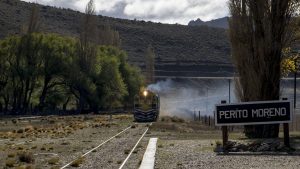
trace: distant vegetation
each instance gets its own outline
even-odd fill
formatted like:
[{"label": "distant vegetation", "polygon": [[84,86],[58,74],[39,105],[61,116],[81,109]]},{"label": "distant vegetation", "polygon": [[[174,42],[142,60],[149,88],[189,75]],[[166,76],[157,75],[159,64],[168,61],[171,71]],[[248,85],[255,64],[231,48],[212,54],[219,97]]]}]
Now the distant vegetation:
[{"label": "distant vegetation", "polygon": [[[81,36],[78,38],[67,37],[55,34],[43,33],[37,33],[40,24],[38,10],[34,7],[30,16],[30,20],[25,32],[20,36],[9,36],[0,42],[0,111],[13,114],[25,114],[31,112],[52,112],[60,110],[75,110],[79,113],[85,111],[92,112],[96,112],[101,109],[109,110],[120,107],[132,105],[134,95],[138,92],[143,82],[143,78],[138,68],[128,65],[126,53],[118,48],[118,33],[108,29],[105,30],[110,31],[110,36],[102,37],[107,33],[94,27],[93,18],[93,6],[88,6],[86,15],[82,23]],[[101,41],[98,41],[98,35],[101,35]]]}]

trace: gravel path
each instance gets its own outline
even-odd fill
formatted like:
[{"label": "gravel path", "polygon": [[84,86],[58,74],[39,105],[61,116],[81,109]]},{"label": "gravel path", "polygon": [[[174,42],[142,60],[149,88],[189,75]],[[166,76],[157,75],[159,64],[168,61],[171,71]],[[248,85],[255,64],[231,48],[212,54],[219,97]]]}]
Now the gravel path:
[{"label": "gravel path", "polygon": [[281,155],[283,156],[261,155],[218,155],[212,151],[214,146],[212,146],[213,142],[212,140],[160,140],[159,142],[156,160],[155,168],[158,169],[196,169],[200,168],[207,169],[216,169],[220,168],[225,169],[247,169],[251,168],[256,169],[300,169],[300,156],[289,156]]},{"label": "gravel path", "polygon": [[[114,169],[118,168],[121,164],[128,154],[132,149],[138,140],[146,130],[146,126],[143,124],[139,124],[138,127],[129,129],[123,134],[119,137],[116,138],[112,140],[96,151],[86,156],[84,163],[78,168],[85,169],[93,169],[97,168]],[[134,154],[138,153],[136,151]],[[71,168],[73,167],[69,167],[67,168]],[[124,169],[126,168],[128,167],[124,167]]]}]

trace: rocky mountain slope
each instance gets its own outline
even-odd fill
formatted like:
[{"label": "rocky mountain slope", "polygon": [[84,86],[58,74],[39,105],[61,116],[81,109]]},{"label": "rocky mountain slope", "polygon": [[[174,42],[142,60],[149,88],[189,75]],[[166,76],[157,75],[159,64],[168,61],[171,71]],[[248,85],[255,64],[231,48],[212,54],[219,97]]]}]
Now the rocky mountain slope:
[{"label": "rocky mountain slope", "polygon": [[[156,69],[158,75],[178,75],[178,71],[184,76],[201,76],[211,72],[215,73],[222,72],[232,72],[232,66],[230,56],[230,46],[226,30],[204,26],[195,27],[172,24],[166,24],[120,19],[102,16],[98,16],[98,26],[108,24],[119,32],[122,42],[122,47],[128,54],[129,60],[132,64],[139,65],[142,69],[144,66],[144,57],[146,48],[150,44],[154,47],[156,55]],[[80,30],[80,25],[83,15],[82,13],[68,9],[57,8],[39,5],[40,9],[41,23],[41,30],[44,32],[49,32],[78,37]],[[0,40],[9,35],[19,34],[21,28],[27,21],[33,4],[17,0],[0,0]]]},{"label": "rocky mountain slope", "polygon": [[198,18],[199,19],[190,21],[188,25],[191,26],[206,26],[218,28],[228,29],[229,25],[228,24],[228,17],[222,17],[224,18],[214,19],[216,20],[207,21],[205,22]]}]

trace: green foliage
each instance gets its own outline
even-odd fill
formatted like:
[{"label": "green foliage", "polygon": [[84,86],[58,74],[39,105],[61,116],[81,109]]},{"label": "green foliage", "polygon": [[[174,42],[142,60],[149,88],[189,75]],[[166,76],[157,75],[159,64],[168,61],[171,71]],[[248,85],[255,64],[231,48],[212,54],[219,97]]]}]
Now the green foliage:
[{"label": "green foliage", "polygon": [[43,34],[34,33],[17,37],[19,36],[12,36],[0,41],[0,105],[1,111],[25,113],[35,111],[46,112],[66,108],[71,109],[80,108],[80,112],[84,109],[91,111],[96,111],[100,108],[104,108],[108,109],[123,106],[123,103],[131,105],[133,100],[134,95],[138,92],[143,80],[138,69],[128,64],[126,54],[122,51],[114,47],[98,46],[92,43],[83,44],[80,40],[61,36],[54,34]]},{"label": "green foliage", "polygon": [[287,77],[291,72],[296,72],[298,70],[299,64],[299,54],[297,53],[293,53],[291,50],[291,48],[284,48],[282,52],[283,57],[281,61],[281,73],[283,77]]},{"label": "green foliage", "polygon": [[99,74],[99,79],[98,84],[99,82],[99,88],[98,90],[101,95],[100,97],[102,105],[106,108],[112,108],[121,106],[121,102],[124,96],[128,93],[126,89],[126,86],[121,75],[119,71],[119,66],[120,64],[117,58],[111,57],[113,58],[103,58],[102,63],[103,67],[103,71]]},{"label": "green foliage", "polygon": [[123,84],[124,82],[127,90],[125,94],[123,103],[124,103],[126,107],[131,107],[133,103],[134,99],[134,96],[139,93],[141,86],[144,86],[144,78],[141,74],[140,69],[134,66],[130,65],[127,61],[127,56],[125,52],[121,51],[116,48],[112,47],[108,47],[102,46],[99,51],[100,51],[100,55],[102,52],[102,55],[107,56],[113,57],[117,59],[119,63],[119,70],[123,79]]}]

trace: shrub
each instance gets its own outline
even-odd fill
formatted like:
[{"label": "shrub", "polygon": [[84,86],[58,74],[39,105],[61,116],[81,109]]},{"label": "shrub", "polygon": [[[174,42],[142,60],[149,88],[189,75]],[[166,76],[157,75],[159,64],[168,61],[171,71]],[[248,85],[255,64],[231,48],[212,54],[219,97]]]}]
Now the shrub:
[{"label": "shrub", "polygon": [[8,156],[8,158],[12,158],[16,156],[16,154],[14,153],[9,153]]},{"label": "shrub", "polygon": [[185,122],[184,120],[176,116],[172,117],[171,116],[171,121],[174,122],[182,123]]},{"label": "shrub", "polygon": [[38,147],[35,145],[30,148],[32,149],[36,149]]},{"label": "shrub", "polygon": [[26,126],[25,128],[25,132],[32,131],[34,130],[34,127],[32,126]]},{"label": "shrub", "polygon": [[21,162],[30,163],[34,162],[33,154],[30,152],[22,152],[18,154],[19,158],[19,159]]},{"label": "shrub", "polygon": [[24,131],[24,129],[21,129],[17,130],[17,133],[23,133]]},{"label": "shrub", "polygon": [[79,158],[72,162],[71,165],[73,167],[79,167],[84,161],[84,157],[79,157]]},{"label": "shrub", "polygon": [[218,145],[222,145],[222,142],[218,140],[214,142],[216,143],[215,144],[218,146]]},{"label": "shrub", "polygon": [[17,123],[17,120],[16,119],[12,119],[12,123],[15,124]]},{"label": "shrub", "polygon": [[124,154],[129,154],[130,150],[126,149],[125,151],[124,149]]}]

